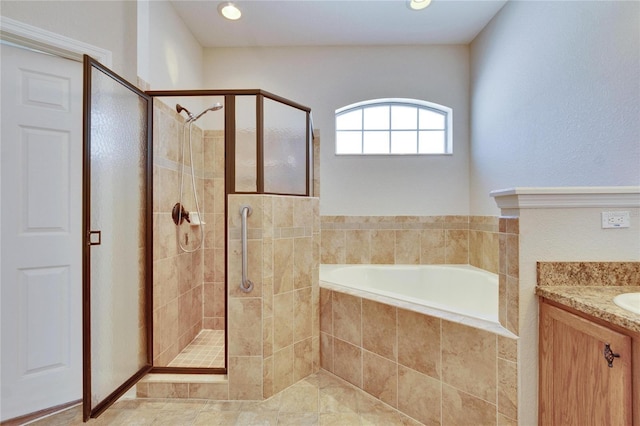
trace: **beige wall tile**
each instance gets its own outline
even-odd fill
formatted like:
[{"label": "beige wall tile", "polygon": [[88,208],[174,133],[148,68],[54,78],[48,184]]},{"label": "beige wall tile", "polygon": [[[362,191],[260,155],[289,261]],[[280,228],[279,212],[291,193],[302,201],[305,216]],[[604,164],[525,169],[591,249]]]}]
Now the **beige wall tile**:
[{"label": "beige wall tile", "polygon": [[268,317],[263,316],[262,323],[263,333],[262,337],[263,347],[263,358],[271,357],[273,353],[273,335],[274,331],[273,324],[273,317],[270,316]]},{"label": "beige wall tile", "polygon": [[275,352],[273,356],[274,364],[274,378],[273,383],[274,393],[277,393],[294,383],[294,346],[290,345],[285,348]]},{"label": "beige wall tile", "polygon": [[313,258],[313,239],[309,237],[304,238],[296,238],[293,240],[294,250],[293,276],[294,286],[297,289],[311,286],[312,282]]},{"label": "beige wall tile", "polygon": [[188,398],[188,383],[163,383],[150,382],[148,385],[147,398]]},{"label": "beige wall tile", "polygon": [[427,230],[422,230],[420,236],[420,264],[441,264],[445,263],[445,237],[444,230],[438,229],[431,229]]},{"label": "beige wall tile", "polygon": [[189,398],[192,399],[227,400],[229,399],[229,385],[226,383],[189,383]]},{"label": "beige wall tile", "polygon": [[346,240],[345,231],[341,230],[325,230],[323,229],[321,233],[321,264],[342,264],[346,263]]},{"label": "beige wall tile", "polygon": [[229,333],[228,338],[228,352],[229,356],[255,356],[262,355],[263,346],[262,343],[262,306],[261,299],[257,298],[230,298],[228,301],[228,310],[229,320],[228,329]]},{"label": "beige wall tile", "polygon": [[518,400],[517,395],[517,364],[514,362],[498,359],[498,412],[512,419],[517,419],[518,416],[517,409]]},{"label": "beige wall tile", "polygon": [[515,334],[519,334],[519,280],[509,275],[507,278],[506,290],[507,288],[507,329]]},{"label": "beige wall tile", "polygon": [[249,400],[262,399],[262,356],[244,356],[240,357],[232,356],[228,356],[228,370],[229,398],[233,400]]},{"label": "beige wall tile", "polygon": [[445,253],[445,262],[449,264],[468,264],[469,257],[468,234],[468,230],[451,230],[447,229],[445,232],[445,242],[446,246]]},{"label": "beige wall tile", "polygon": [[441,320],[433,317],[402,309],[398,309],[398,362],[405,366],[437,379],[440,379],[441,375],[440,350],[441,352],[440,337]]},{"label": "beige wall tile", "polygon": [[393,407],[397,407],[398,401],[398,368],[397,363],[367,351],[363,351],[363,383],[362,385],[364,390],[377,398]]},{"label": "beige wall tile", "polygon": [[284,197],[275,196],[273,199],[273,206],[274,228],[290,228],[294,227],[293,222],[294,210],[293,205],[294,201],[294,197]]},{"label": "beige wall tile", "polygon": [[498,357],[506,360],[516,362],[517,360],[517,350],[518,340],[509,338],[502,336],[498,336]]},{"label": "beige wall tile", "polygon": [[334,292],[332,301],[333,313],[333,329],[335,337],[359,346],[361,346],[362,342],[361,309],[361,299],[357,297],[338,292]]},{"label": "beige wall tile", "polygon": [[327,333],[321,332],[320,335],[320,366],[324,369],[333,373],[334,372],[333,357],[333,343],[334,339],[332,335]]},{"label": "beige wall tile", "polygon": [[495,405],[449,386],[443,383],[442,390],[442,412],[443,418],[442,425],[445,426],[449,425],[453,426],[469,424],[478,425],[495,425],[497,422],[496,406]]},{"label": "beige wall tile", "polygon": [[397,361],[398,358],[396,308],[392,306],[372,301],[366,299],[362,299],[362,344],[363,348],[390,360]]},{"label": "beige wall tile", "polygon": [[507,237],[507,263],[506,261],[507,274],[513,277],[519,277],[519,239],[518,235],[512,234],[508,234]]},{"label": "beige wall tile", "polygon": [[417,230],[397,230],[395,233],[396,242],[395,253],[395,260],[396,264],[419,264],[421,251],[420,248],[420,243],[421,233]]},{"label": "beige wall tile", "polygon": [[273,383],[274,377],[274,368],[273,357],[269,356],[264,359],[263,364],[263,398],[269,398],[274,395],[274,387]]},{"label": "beige wall tile", "polygon": [[402,366],[398,366],[398,409],[426,425],[439,425],[441,414],[441,382],[432,378]]},{"label": "beige wall tile", "polygon": [[346,263],[351,264],[370,264],[370,249],[371,245],[370,240],[370,231],[366,230],[349,230],[345,232],[346,252]]},{"label": "beige wall tile", "polygon": [[312,338],[310,337],[306,339],[299,341],[294,344],[293,376],[293,381],[298,382],[313,373],[313,352]]},{"label": "beige wall tile", "polygon": [[294,247],[292,238],[288,238],[284,239],[278,239],[274,240],[274,294],[278,294],[290,291],[293,289],[293,282],[294,260],[293,249]]},{"label": "beige wall tile", "polygon": [[374,230],[376,229],[370,231],[371,247],[371,264],[395,264],[395,231],[391,230]]},{"label": "beige wall tile", "polygon": [[287,293],[279,294],[274,296],[274,305],[273,309],[274,313],[274,351],[279,351],[284,348],[293,344],[293,295],[292,291]]},{"label": "beige wall tile", "polygon": [[497,339],[494,334],[481,330],[443,320],[442,325],[442,378],[443,382],[487,401],[495,403],[496,395],[496,373]]},{"label": "beige wall tile", "polygon": [[333,360],[334,368],[333,372],[338,376],[358,387],[362,388],[362,352],[361,348],[336,338],[333,343],[334,345],[334,351]]},{"label": "beige wall tile", "polygon": [[306,288],[294,291],[293,316],[293,339],[295,343],[312,337],[312,291],[311,287]]}]

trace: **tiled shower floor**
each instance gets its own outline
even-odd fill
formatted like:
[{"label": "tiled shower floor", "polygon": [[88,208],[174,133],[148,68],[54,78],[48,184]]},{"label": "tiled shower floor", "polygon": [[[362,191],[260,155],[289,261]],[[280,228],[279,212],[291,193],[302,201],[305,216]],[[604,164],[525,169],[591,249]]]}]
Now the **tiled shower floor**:
[{"label": "tiled shower floor", "polygon": [[210,330],[206,329],[200,331],[193,341],[178,354],[168,365],[170,367],[181,367],[224,368],[225,364],[225,337],[224,330]]}]

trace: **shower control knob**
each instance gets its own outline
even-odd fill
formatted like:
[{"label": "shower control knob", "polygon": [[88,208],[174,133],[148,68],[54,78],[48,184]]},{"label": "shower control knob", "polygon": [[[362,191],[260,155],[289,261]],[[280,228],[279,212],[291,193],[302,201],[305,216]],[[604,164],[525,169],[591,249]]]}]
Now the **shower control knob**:
[{"label": "shower control knob", "polygon": [[177,203],[173,206],[172,213],[172,218],[175,224],[180,226],[183,222],[185,220],[190,223],[191,221],[189,216],[189,212],[179,203]]}]

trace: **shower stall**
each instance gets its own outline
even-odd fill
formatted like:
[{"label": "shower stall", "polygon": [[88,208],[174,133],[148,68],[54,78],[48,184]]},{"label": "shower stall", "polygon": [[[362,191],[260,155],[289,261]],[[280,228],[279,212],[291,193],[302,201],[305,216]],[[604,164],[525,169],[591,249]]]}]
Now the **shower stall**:
[{"label": "shower stall", "polygon": [[[135,384],[137,396],[222,399],[264,399],[319,369],[319,200],[313,197],[312,132],[309,108],[261,90],[143,91],[86,55],[84,74],[83,281],[83,418],[97,417]],[[164,373],[184,373],[179,384],[167,386],[177,375]],[[243,275],[249,275],[252,285],[244,285]]]},{"label": "shower stall", "polygon": [[[265,241],[264,222],[266,203],[285,203],[293,220],[294,204],[307,199],[311,203],[313,175],[310,109],[262,90],[233,90],[229,91],[147,92],[153,97],[154,145],[153,177],[154,183],[153,226],[153,373],[228,373],[230,356],[238,353],[238,334],[258,326],[241,319],[242,328],[231,321],[236,307],[251,316],[268,291],[273,292],[273,273],[263,278],[264,267],[273,262],[274,252],[266,262],[263,254],[290,231],[293,244],[294,223],[289,224],[283,234]],[[256,284],[250,293],[238,292],[241,280],[235,262],[242,254],[239,225],[241,217],[237,199],[250,206],[252,213],[248,218],[246,253],[249,273]],[[310,222],[305,243],[304,226],[297,231],[298,249],[304,244],[309,259],[313,259],[312,226]],[[255,342],[262,342],[264,312],[260,306],[260,335],[251,339]],[[314,265],[307,261],[308,288]],[[305,209],[311,223],[314,209]],[[311,291],[306,305],[312,306]],[[233,303],[246,304],[248,300],[251,306],[237,306]]]}]

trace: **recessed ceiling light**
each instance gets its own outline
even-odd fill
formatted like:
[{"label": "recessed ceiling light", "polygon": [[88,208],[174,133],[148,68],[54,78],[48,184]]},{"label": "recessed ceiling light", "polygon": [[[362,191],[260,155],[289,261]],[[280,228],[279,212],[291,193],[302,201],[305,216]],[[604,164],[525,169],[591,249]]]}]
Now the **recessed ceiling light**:
[{"label": "recessed ceiling light", "polygon": [[408,7],[413,10],[420,10],[424,9],[430,5],[431,1],[432,0],[408,0],[407,3]]},{"label": "recessed ceiling light", "polygon": [[241,11],[236,7],[234,3],[230,2],[223,2],[218,6],[218,10],[221,15],[225,18],[231,20],[236,20],[240,19],[241,15]]}]

